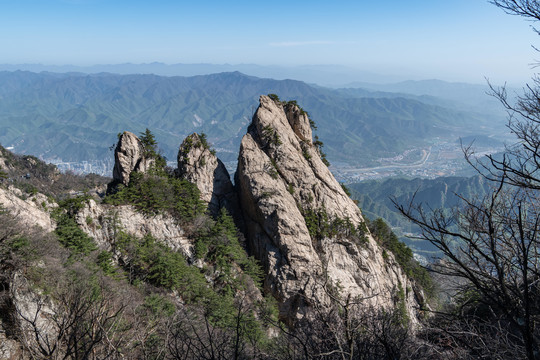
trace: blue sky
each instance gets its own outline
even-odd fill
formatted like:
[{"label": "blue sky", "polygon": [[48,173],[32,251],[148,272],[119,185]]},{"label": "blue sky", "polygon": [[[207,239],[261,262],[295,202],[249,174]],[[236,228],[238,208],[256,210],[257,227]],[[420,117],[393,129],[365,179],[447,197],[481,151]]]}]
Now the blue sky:
[{"label": "blue sky", "polygon": [[532,76],[530,64],[540,57],[531,47],[540,40],[530,27],[531,23],[521,18],[505,14],[486,0],[451,0],[321,1],[317,0],[305,1],[225,1],[203,0],[196,1],[86,0],[0,0],[0,64],[39,63],[50,65],[79,65],[160,62],[172,64],[177,63],[253,64],[272,65],[336,64],[384,74],[405,76],[414,79],[431,78],[482,83],[485,76],[497,82],[522,83]]}]

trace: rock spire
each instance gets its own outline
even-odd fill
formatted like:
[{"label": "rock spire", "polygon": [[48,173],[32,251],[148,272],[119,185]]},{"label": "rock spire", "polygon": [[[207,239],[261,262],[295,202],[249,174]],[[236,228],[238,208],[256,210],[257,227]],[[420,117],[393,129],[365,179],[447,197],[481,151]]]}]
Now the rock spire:
[{"label": "rock spire", "polygon": [[318,147],[313,143],[310,121],[306,113],[294,103],[283,103],[261,95],[259,106],[241,143],[236,180],[247,232],[246,237],[250,250],[262,263],[267,274],[264,286],[280,301],[280,313],[283,319],[293,319],[302,316],[307,304],[316,299],[319,303],[329,302],[326,289],[329,283],[341,288],[343,295],[366,298],[366,305],[389,308],[395,306],[397,301],[403,301],[412,314],[415,301],[413,291],[408,291],[400,300],[395,296],[402,289],[410,289],[408,279],[391,256],[383,258],[381,249],[367,230],[360,210],[348,196],[323,162]]}]

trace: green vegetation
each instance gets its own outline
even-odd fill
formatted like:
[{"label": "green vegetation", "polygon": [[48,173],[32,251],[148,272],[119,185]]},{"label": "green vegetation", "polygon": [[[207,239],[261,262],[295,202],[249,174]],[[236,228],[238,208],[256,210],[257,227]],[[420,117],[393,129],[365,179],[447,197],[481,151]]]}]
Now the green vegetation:
[{"label": "green vegetation", "polygon": [[262,285],[262,271],[256,261],[253,257],[248,257],[246,252],[240,244],[238,239],[239,235],[232,218],[225,209],[222,209],[216,221],[210,221],[209,226],[200,228],[196,235],[195,250],[197,258],[205,260],[206,262],[215,266],[219,274],[218,281],[231,289],[239,286],[236,284],[240,279],[236,266],[240,267],[244,274],[248,275],[258,287]]},{"label": "green vegetation", "polygon": [[[139,75],[120,76],[111,74],[96,75],[31,73],[21,74],[6,72],[0,75],[0,86],[6,91],[0,102],[5,115],[0,120],[0,126],[11,130],[1,133],[0,140],[1,144],[13,144],[23,138],[24,144],[15,148],[20,152],[60,158],[67,162],[110,158],[109,146],[117,141],[116,134],[123,129],[133,129],[137,134],[147,127],[155,129],[155,135],[165,156],[171,159],[176,156],[178,149],[178,134],[204,130],[211,139],[222,139],[214,146],[231,150],[238,150],[239,139],[235,139],[242,122],[253,115],[253,99],[270,90],[283,98],[296,99],[318,121],[319,135],[325,142],[325,149],[331,159],[351,162],[368,161],[403,151],[436,136],[455,138],[448,127],[477,125],[478,134],[483,134],[497,122],[492,114],[486,115],[484,109],[476,113],[446,102],[394,93],[378,94],[369,92],[332,90],[314,87],[304,83],[255,78],[226,73],[208,76],[179,78]],[[199,129],[192,122],[194,112],[203,119],[215,119],[216,125],[207,120]],[[73,96],[62,96],[67,87]],[[73,99],[88,99],[82,105]],[[500,117],[502,128],[505,123],[503,113]],[[25,99],[25,107],[20,106],[20,99]],[[147,89],[155,89],[149,97]]]},{"label": "green vegetation", "polygon": [[279,169],[276,161],[272,158],[270,159],[271,163],[271,167],[268,168],[268,174],[274,179],[278,179],[279,175]]},{"label": "green vegetation", "polygon": [[200,192],[196,186],[186,180],[180,179],[170,176],[145,175],[135,172],[130,175],[130,182],[128,186],[120,186],[117,192],[108,196],[103,200],[105,203],[117,205],[124,204],[131,204],[141,211],[148,214],[156,214],[166,212],[171,214],[179,219],[188,220],[192,219],[198,215],[202,215],[205,210],[205,205],[200,198]]},{"label": "green vegetation", "polygon": [[272,145],[276,147],[282,144],[279,135],[274,128],[272,128],[269,124],[262,129],[262,134],[263,140],[267,143]]},{"label": "green vegetation", "polygon": [[374,221],[368,223],[368,228],[377,241],[383,248],[383,257],[387,250],[394,255],[396,261],[407,275],[419,284],[430,299],[434,294],[434,285],[428,272],[414,259],[412,250],[407,245],[400,241],[397,236],[393,233],[390,227],[380,218],[379,218]]},{"label": "green vegetation", "polygon": [[59,242],[65,247],[71,251],[73,255],[87,255],[98,249],[93,239],[87,235],[84,231],[82,231],[76,222],[75,217],[78,211],[82,209],[89,199],[88,195],[65,200],[59,203],[59,207],[54,211],[53,215],[57,223],[57,226],[55,230]]},{"label": "green vegetation", "polygon": [[165,168],[167,165],[165,157],[159,153],[157,146],[157,142],[154,136],[147,127],[145,131],[138,136],[143,145],[144,151],[144,157],[155,160],[152,168],[150,171],[151,173],[160,174],[160,175],[164,174]]},{"label": "green vegetation", "polygon": [[294,191],[294,186],[290,183],[287,185],[287,189],[288,191],[291,195],[294,194],[295,190]]},{"label": "green vegetation", "polygon": [[350,190],[345,184],[341,183],[340,182],[341,187],[347,196],[351,197],[351,192]]},{"label": "green vegetation", "polygon": [[383,180],[375,180],[358,183],[348,184],[352,194],[353,199],[358,200],[358,204],[367,218],[374,220],[380,217],[392,227],[406,244],[416,252],[429,258],[440,254],[436,248],[428,242],[402,237],[402,233],[419,233],[420,229],[402,216],[396,208],[392,201],[404,205],[409,204],[414,195],[415,203],[421,203],[426,210],[441,208],[447,211],[461,203],[456,193],[468,198],[477,196],[482,198],[489,190],[489,184],[480,177],[467,177],[442,177],[435,179],[406,179],[394,178]]},{"label": "green vegetation", "polygon": [[0,171],[0,182],[8,182],[23,191],[23,197],[34,195],[39,192],[53,198],[63,196],[70,191],[83,192],[107,183],[109,179],[94,174],[90,174],[83,176],[78,176],[72,173],[60,173],[57,169],[55,165],[49,164],[33,156],[15,154],[0,146],[0,155],[5,161],[6,167]]},{"label": "green vegetation", "polygon": [[[322,150],[323,145],[324,146],[323,142],[319,140],[319,138],[316,134],[314,137],[314,141],[313,143],[317,150],[321,158],[321,159],[326,166],[330,166],[330,162],[328,161],[326,153],[325,154]],[[310,124],[312,127],[313,129],[314,125],[311,125],[312,121],[310,119]]]},{"label": "green vegetation", "polygon": [[[212,149],[208,142],[206,133],[202,133],[198,134],[194,133],[186,138],[182,144],[182,151],[184,154],[184,159],[183,157],[184,162],[188,162],[187,155],[191,150],[193,148],[201,148],[209,150],[212,155],[216,155],[216,150]],[[195,143],[193,139],[196,137],[199,140]],[[205,162],[204,158],[201,158],[200,162]],[[201,166],[205,164],[202,163]]]},{"label": "green vegetation", "polygon": [[[268,96],[277,103],[281,104],[286,110],[291,107],[294,107],[299,109],[301,115],[306,115],[308,118],[310,126],[313,132],[318,129],[314,121],[310,118],[308,113],[302,108],[298,104],[296,100],[292,100],[284,102],[280,101],[278,96],[274,94],[269,94]],[[265,126],[262,131],[263,137],[266,142],[275,146],[282,145],[278,134],[276,134],[274,129],[269,126]],[[319,155],[321,159],[326,166],[330,166],[330,162],[328,161],[326,153],[322,151],[322,147],[324,146],[323,142],[319,139],[318,135],[315,134],[313,144],[316,148]],[[301,142],[302,150],[302,154],[306,160],[310,160],[311,156],[308,151],[309,142]]]},{"label": "green vegetation", "polygon": [[367,228],[365,224],[354,225],[349,218],[342,219],[338,217],[331,219],[324,208],[316,210],[300,208],[300,209],[311,237],[314,240],[320,241],[324,238],[329,238],[341,236],[354,240],[359,245],[365,244],[366,240]]}]

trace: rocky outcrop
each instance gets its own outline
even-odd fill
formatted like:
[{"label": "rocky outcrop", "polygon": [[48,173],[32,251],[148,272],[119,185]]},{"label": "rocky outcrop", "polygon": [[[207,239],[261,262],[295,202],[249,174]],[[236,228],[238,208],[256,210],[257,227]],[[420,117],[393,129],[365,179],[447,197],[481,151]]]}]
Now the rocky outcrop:
[{"label": "rocky outcrop", "polygon": [[313,142],[310,121],[306,113],[295,104],[284,104],[261,95],[260,103],[247,133],[242,140],[236,177],[236,184],[246,224],[248,247],[262,263],[267,273],[265,287],[279,300],[281,317],[285,319],[292,319],[302,316],[307,304],[314,300],[323,304],[329,301],[325,287],[328,281],[341,289],[343,295],[364,298],[366,304],[380,308],[391,308],[403,301],[413,319],[415,302],[411,284],[391,255],[384,254],[365,227],[360,210],[347,195],[320,158],[319,149]]},{"label": "rocky outcrop", "polygon": [[127,186],[129,184],[130,174],[134,171],[145,173],[151,168],[155,161],[154,159],[145,157],[143,144],[137,136],[130,132],[126,131],[121,134],[115,149],[115,165],[113,171],[113,179],[116,183],[120,183]]},{"label": "rocky outcrop", "polygon": [[137,211],[134,207],[128,205],[114,206],[98,204],[93,200],[91,200],[76,214],[76,221],[83,231],[93,238],[101,249],[110,250],[113,248],[119,231],[121,231],[138,238],[142,238],[146,235],[150,235],[167,245],[170,249],[180,251],[189,259],[192,255],[192,245],[182,228],[178,225],[176,220],[171,216],[164,214],[149,216]]},{"label": "rocky outcrop", "polygon": [[218,159],[208,145],[204,136],[193,133],[186,138],[181,145],[178,154],[178,175],[183,178],[195,184],[200,191],[202,200],[207,203],[209,212],[212,216],[217,216],[223,207],[238,221],[237,216],[240,212],[236,193],[231,181],[229,174],[223,163]]},{"label": "rocky outcrop", "polygon": [[57,205],[55,203],[51,203],[47,197],[39,193],[30,196],[23,194],[22,190],[12,187],[6,189],[0,187],[0,208],[3,208],[9,211],[22,225],[30,228],[36,225],[40,227],[47,232],[54,231],[56,224],[47,210]]}]

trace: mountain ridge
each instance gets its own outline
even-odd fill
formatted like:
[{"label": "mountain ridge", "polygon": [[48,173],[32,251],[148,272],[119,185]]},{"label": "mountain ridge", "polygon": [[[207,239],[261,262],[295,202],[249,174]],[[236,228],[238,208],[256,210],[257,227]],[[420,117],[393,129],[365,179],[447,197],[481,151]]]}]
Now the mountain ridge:
[{"label": "mountain ridge", "polygon": [[[75,74],[40,74],[25,72],[0,72],[0,122],[0,142],[6,146],[14,146],[16,152],[35,154],[45,159],[60,159],[64,161],[78,161],[108,158],[107,148],[116,141],[116,134],[127,128],[137,131],[151,128],[163,146],[162,150],[168,158],[174,159],[176,144],[193,131],[205,132],[217,148],[235,152],[260,93],[277,93],[284,98],[296,99],[310,109],[311,115],[322,125],[319,135],[326,140],[326,150],[331,160],[353,163],[358,161],[357,153],[365,153],[363,162],[397,153],[416,144],[426,144],[430,141],[424,137],[471,135],[471,131],[482,132],[482,125],[491,123],[492,118],[479,114],[423,103],[417,99],[408,99],[393,95],[373,98],[357,94],[347,95],[331,89],[314,87],[300,81],[263,79],[235,72],[189,77],[165,77],[153,75]],[[466,121],[478,126],[464,127]]]}]

